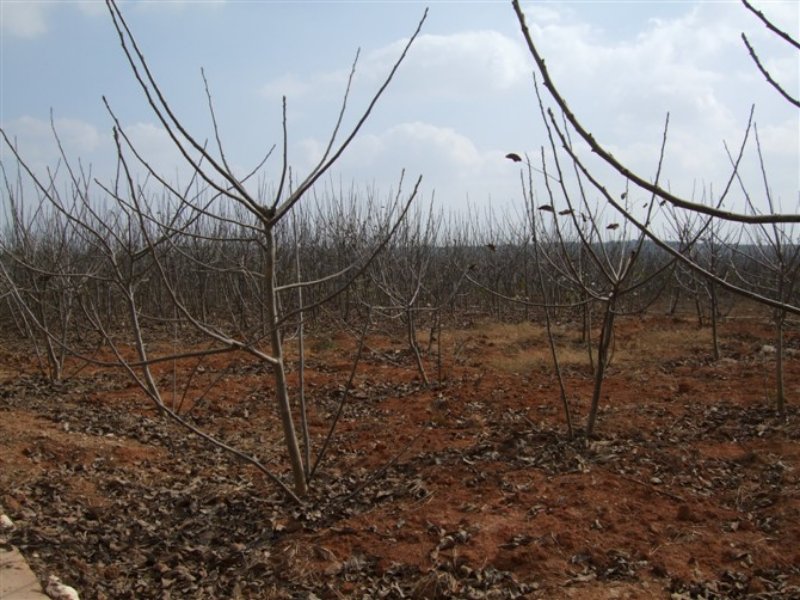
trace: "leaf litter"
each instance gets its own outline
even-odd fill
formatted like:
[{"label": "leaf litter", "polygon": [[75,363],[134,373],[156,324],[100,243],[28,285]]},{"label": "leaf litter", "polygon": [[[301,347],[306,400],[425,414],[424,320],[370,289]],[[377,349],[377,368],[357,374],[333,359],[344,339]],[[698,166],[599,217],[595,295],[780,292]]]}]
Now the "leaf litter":
[{"label": "leaf litter", "polygon": [[[702,369],[728,369],[727,379],[735,381],[736,372],[759,364],[664,363],[652,376],[669,388],[674,377],[690,380],[694,396],[657,402],[617,387],[597,437],[567,439],[557,410],[545,410],[557,399],[549,382],[531,394],[526,381],[466,363],[452,366],[449,380],[430,390],[414,380],[411,358],[392,352],[390,361],[373,352],[369,373],[350,397],[330,460],[319,474],[304,507],[293,507],[248,469],[161,421],[122,379],[111,374],[89,375],[55,385],[33,376],[16,377],[0,384],[0,417],[4,433],[0,503],[16,525],[1,540],[19,547],[38,574],[54,573],[87,598],[441,598],[598,597],[598,590],[623,590],[624,597],[719,598],[790,598],[800,596],[800,487],[798,483],[798,410],[790,405],[786,419],[777,419],[769,405],[713,386],[722,379],[704,378]],[[211,399],[192,416],[198,423],[286,473],[266,390],[254,393],[263,372],[242,363],[231,370],[228,386],[243,390],[241,402]],[[341,395],[340,369],[312,373],[314,435],[320,436]],[[589,390],[592,381],[578,368],[568,376],[573,390]],[[392,457],[408,442],[408,452],[392,464]]]}]

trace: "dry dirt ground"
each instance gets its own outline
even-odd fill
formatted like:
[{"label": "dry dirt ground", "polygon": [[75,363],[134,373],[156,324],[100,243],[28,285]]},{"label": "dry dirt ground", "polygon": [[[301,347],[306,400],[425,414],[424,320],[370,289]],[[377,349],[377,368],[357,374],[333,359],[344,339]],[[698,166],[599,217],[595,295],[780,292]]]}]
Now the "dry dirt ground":
[{"label": "dry dirt ground", "polygon": [[[595,437],[568,439],[542,328],[531,324],[460,323],[441,336],[445,357],[440,382],[433,357],[426,362],[432,383],[423,387],[401,338],[371,334],[330,453],[316,475],[306,505],[293,507],[256,471],[162,420],[123,374],[87,368],[60,385],[39,378],[27,351],[6,343],[0,359],[0,503],[17,527],[4,537],[22,551],[41,580],[54,573],[87,598],[800,598],[800,416],[800,330],[787,331],[786,387],[789,403],[786,419],[775,416],[773,397],[774,355],[762,349],[773,337],[768,322],[750,318],[728,319],[721,326],[723,360],[710,359],[710,333],[687,318],[620,318]],[[196,371],[186,398],[167,396],[196,424],[262,459],[275,472],[288,476],[267,370],[242,355],[207,358]],[[340,333],[308,340],[307,390],[313,443],[318,448],[343,392],[357,344],[351,335]],[[592,383],[585,350],[576,340],[575,325],[557,328],[567,389],[576,422],[584,424]],[[173,365],[159,366],[159,381],[170,390]],[[192,399],[215,383],[195,408]],[[190,366],[177,370],[184,381]]]}]

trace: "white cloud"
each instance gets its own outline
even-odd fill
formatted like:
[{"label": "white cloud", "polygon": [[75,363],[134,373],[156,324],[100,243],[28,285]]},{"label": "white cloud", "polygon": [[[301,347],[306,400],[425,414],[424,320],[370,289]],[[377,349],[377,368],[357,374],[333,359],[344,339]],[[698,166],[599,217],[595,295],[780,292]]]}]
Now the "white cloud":
[{"label": "white cloud", "polygon": [[55,130],[62,139],[66,138],[67,149],[71,147],[78,153],[85,152],[92,152],[100,146],[105,136],[99,132],[97,128],[93,125],[84,121],[76,119],[60,118],[55,120]]},{"label": "white cloud", "polygon": [[46,33],[48,29],[46,15],[52,7],[50,3],[39,2],[5,1],[0,3],[0,31],[16,37],[27,38],[33,38]]},{"label": "white cloud", "polygon": [[[710,183],[719,191],[731,172],[723,141],[735,152],[742,137],[751,103],[756,103],[763,148],[783,197],[797,196],[798,120],[779,100],[751,63],[740,37],[742,30],[764,49],[763,60],[790,89],[797,87],[797,55],[774,43],[773,35],[739,4],[699,2],[665,12],[673,16],[651,19],[636,33],[621,34],[616,29],[583,21],[579,6],[548,4],[527,7],[528,24],[558,86],[582,122],[618,157],[649,178],[655,173],[666,113],[671,115],[663,181],[686,197]],[[530,76],[534,64],[519,40],[494,31],[472,31],[441,35],[422,35],[411,50],[386,101],[392,109],[381,113],[381,131],[361,134],[338,166],[358,180],[392,181],[401,167],[425,175],[426,187],[436,187],[440,196],[455,198],[518,197],[518,178],[509,178],[499,145],[534,147],[544,140],[531,99]],[[339,94],[348,71],[333,71],[302,79],[287,76],[264,87],[264,93],[318,99]],[[357,73],[356,88],[372,90],[399,54],[405,42],[401,39],[364,55]],[[305,162],[322,155],[323,143],[310,138],[298,145]],[[774,10],[785,22],[798,12],[796,3],[764,4],[764,11]],[[441,110],[443,98],[452,108]],[[619,178],[606,179],[613,188]]]},{"label": "white cloud", "polygon": [[[106,130],[99,129],[92,124],[78,119],[58,118],[55,122],[55,127],[67,158],[75,167],[79,158],[84,166],[92,165],[92,174],[103,182],[114,175],[117,155],[110,129]],[[179,152],[163,127],[147,122],[138,122],[122,126],[125,133],[138,154],[161,176],[170,182],[187,180],[193,170]],[[61,158],[49,121],[26,116],[1,125],[17,148],[22,158],[34,172],[41,176],[49,169],[53,169]],[[144,175],[146,170],[124,146],[129,168],[137,178]],[[13,163],[8,149],[4,145],[1,151],[3,159]]]},{"label": "white cloud", "polygon": [[[105,16],[109,13],[104,0],[72,0],[68,2],[37,0],[0,0],[0,30],[12,36],[29,39],[41,36],[49,32],[53,11],[61,9],[76,9],[84,15],[91,17]],[[199,6],[218,7],[225,4],[227,0],[177,0],[161,1],[146,0],[133,2],[118,2],[123,12],[130,6],[140,11],[168,11],[174,13]]]},{"label": "white cloud", "polygon": [[[456,209],[463,208],[466,197],[482,202],[491,197],[507,199],[518,197],[519,181],[516,168],[504,156],[505,152],[494,149],[479,148],[467,135],[454,129],[423,122],[409,122],[395,125],[377,133],[365,134],[358,137],[336,165],[336,172],[344,181],[375,182],[379,189],[392,189],[402,168],[409,179],[423,174],[423,188],[428,192],[435,190],[443,206]],[[303,168],[308,168],[320,158],[324,148],[323,141],[307,138],[297,145],[302,155],[299,161]]]},{"label": "white cloud", "polygon": [[730,29],[725,36],[724,25],[698,28],[696,15],[692,12],[686,17],[670,21],[651,21],[651,29],[630,40],[614,41],[605,39],[602,32],[585,24],[552,24],[541,27],[534,26],[553,78],[574,98],[603,104],[612,112],[642,104],[652,104],[656,98],[664,105],[701,103],[707,105],[715,104],[712,98],[721,75],[708,65],[708,58],[720,52],[724,39],[729,43],[734,32]]},{"label": "white cloud", "polygon": [[[189,163],[162,126],[149,122],[138,122],[124,126],[125,134],[138,155],[144,160],[155,173],[171,184],[184,184],[194,175],[194,169]],[[199,153],[184,142],[184,147],[192,160],[204,165],[204,171],[213,178],[217,178],[213,169],[209,165],[207,161],[201,163]],[[252,169],[252,165],[246,166],[234,160],[228,155],[229,164],[235,176],[242,177],[249,173]],[[130,169],[139,176],[144,176],[147,171],[127,150],[127,145],[125,151]],[[207,149],[217,162],[221,162],[216,152],[216,145],[211,143]]]},{"label": "white cloud", "polygon": [[526,20],[538,23],[552,23],[562,21],[563,15],[567,10],[572,14],[571,9],[565,5],[559,6],[558,9],[552,8],[542,4],[532,4],[525,7],[523,10],[526,16]]},{"label": "white cloud", "polygon": [[[138,154],[148,163],[153,170],[167,181],[172,182],[177,180],[185,181],[192,170],[164,128],[149,122],[138,122],[124,127],[125,133]],[[135,164],[135,171],[144,173],[144,169]],[[192,151],[189,155],[193,157],[197,154]]]},{"label": "white cloud", "polygon": [[[798,68],[798,55],[792,56],[770,57],[765,60],[762,60],[762,64],[770,74],[773,79],[789,94],[796,98],[800,95],[798,91],[800,79],[800,68]],[[763,77],[756,73],[756,67],[754,63],[753,72],[759,78]],[[764,85],[769,85],[765,80]]]},{"label": "white cloud", "polygon": [[261,95],[267,98],[280,98],[285,95],[290,99],[297,99],[307,94],[313,88],[310,84],[293,75],[285,75],[263,85],[260,90]]},{"label": "white cloud", "polygon": [[[24,116],[3,124],[3,128],[11,139],[16,141],[18,149],[25,160],[38,165],[53,165],[60,157],[59,152],[50,122],[30,116]],[[68,158],[84,157],[93,153],[107,140],[94,125],[78,119],[58,118],[54,120],[55,129]]]},{"label": "white cloud", "polygon": [[[796,114],[784,121],[766,124],[757,123],[758,134],[768,182],[775,200],[783,204],[781,211],[796,212],[800,198],[800,160],[798,156],[800,145],[800,114]],[[759,196],[763,185],[762,175],[755,151],[751,148],[749,164],[752,172],[749,191]]]},{"label": "white cloud", "polygon": [[389,153],[398,158],[405,157],[405,162],[417,165],[421,168],[428,166],[444,167],[450,169],[460,170],[473,169],[481,163],[481,157],[476,147],[470,139],[452,129],[421,122],[400,123],[390,128],[380,135],[366,136],[356,144],[351,160],[368,164],[374,162],[384,153]]},{"label": "white cloud", "polygon": [[735,153],[746,125],[747,112],[751,103],[764,108],[756,114],[765,122],[764,132],[770,131],[769,145],[783,149],[792,160],[787,161],[771,148],[769,164],[795,163],[794,183],[784,176],[780,183],[785,195],[797,195],[796,167],[798,156],[797,116],[789,118],[791,111],[780,103],[750,62],[740,37],[742,31],[765,46],[765,61],[797,88],[797,56],[778,46],[768,46],[769,34],[743,7],[724,3],[697,3],[681,15],[666,19],[651,19],[646,29],[631,37],[614,37],[613,32],[575,20],[575,15],[558,19],[549,18],[537,23],[532,16],[528,23],[553,78],[579,119],[616,156],[640,173],[650,176],[655,172],[665,115],[670,112],[670,127],[663,181],[670,181],[674,192],[689,196],[694,186],[713,184],[718,193],[731,171],[723,145],[725,140]]},{"label": "white cloud", "polygon": [[193,9],[197,7],[206,7],[215,8],[220,7],[226,4],[227,0],[170,0],[166,1],[162,0],[140,0],[132,3],[136,9],[143,11],[178,13],[189,9]]},{"label": "white cloud", "polygon": [[[752,1],[751,4],[776,26],[786,32],[796,37],[800,31],[798,24],[798,18],[800,15],[800,6],[792,0],[777,1],[773,0]],[[757,17],[748,12],[748,16],[753,19],[754,22],[758,22]]]},{"label": "white cloud", "polygon": [[[470,139],[452,129],[421,122],[409,122],[393,126],[378,134],[363,134],[355,140],[340,161],[342,166],[352,169],[380,169],[382,165],[391,165],[390,170],[394,173],[403,167],[411,171],[452,172],[465,173],[481,166],[482,159],[481,154]],[[321,141],[314,139],[306,139],[299,145],[304,154],[303,163],[309,166],[321,158],[324,146]]]},{"label": "white cloud", "polygon": [[759,126],[758,130],[762,147],[775,154],[783,154],[788,156],[795,152],[796,155],[800,141],[800,128],[797,127],[800,123],[800,115],[797,115],[782,122],[763,126]]},{"label": "white cloud", "polygon": [[[411,49],[402,70],[401,78],[405,81],[405,86],[433,95],[455,97],[507,90],[528,80],[530,69],[528,58],[520,42],[495,31],[468,31],[445,35],[421,35]],[[400,40],[368,54],[363,62],[361,75],[375,79],[383,77],[399,55],[407,40]]]},{"label": "white cloud", "polygon": [[[429,100],[434,98],[459,100],[469,97],[506,92],[528,83],[530,72],[527,56],[520,42],[495,31],[473,31],[442,35],[422,35],[417,38],[396,77],[391,95],[423,94]],[[284,94],[295,98],[313,92],[316,96],[331,95],[340,96],[350,70],[338,70],[322,72],[307,78],[285,75],[260,86],[261,94],[267,97],[279,97]],[[356,72],[355,85],[372,91],[387,75],[407,42],[405,38],[372,51],[361,57]]]},{"label": "white cloud", "polygon": [[108,14],[108,9],[105,4],[104,0],[77,0],[75,3],[76,6],[83,14],[94,17],[106,15]]},{"label": "white cloud", "polygon": [[[757,103],[762,145],[777,183],[797,176],[797,118],[773,108],[781,102],[752,64],[739,36],[744,30],[762,54],[766,65],[788,89],[798,89],[797,53],[782,53],[772,34],[738,3],[685,3],[663,13],[674,15],[648,21],[637,34],[630,23],[616,31],[611,24],[588,23],[581,4],[534,3],[527,7],[528,22],[555,80],[579,118],[615,154],[646,175],[654,173],[666,111],[672,114],[665,175],[676,191],[690,195],[693,181],[714,181],[716,187],[729,170],[722,142],[738,145],[751,102]],[[421,35],[372,119],[336,168],[359,182],[376,180],[391,188],[401,168],[425,175],[426,188],[436,187],[438,197],[485,199],[498,196],[519,198],[517,168],[503,159],[505,151],[533,148],[531,158],[538,157],[537,145],[545,143],[529,79],[533,64],[515,26],[507,32],[480,30]],[[336,116],[349,69],[326,70],[305,78],[287,64],[284,73],[257,88],[267,101],[288,95],[291,140],[309,136],[293,146],[293,164],[301,169],[324,151],[325,135]],[[50,7],[70,6],[88,15],[106,14],[103,2],[54,3],[30,2],[11,3],[0,0],[3,13],[3,35],[42,35],[60,23]],[[395,40],[362,54],[343,130],[364,106],[363,95],[373,92],[399,54],[406,41]],[[163,129],[149,122],[129,123],[126,130],[142,154],[169,178],[186,166]],[[107,123],[100,132],[88,123],[59,121],[59,128],[71,155],[93,155],[95,164],[114,162]],[[25,117],[16,123],[21,145],[50,164],[54,156],[48,122]],[[768,15],[777,14],[784,29],[797,28],[797,2],[759,4]],[[123,11],[180,11],[194,6],[191,2],[123,3]],[[241,109],[242,122],[253,123],[254,118]],[[10,7],[20,7],[10,21],[6,19]],[[612,10],[623,12],[626,5],[618,2]],[[786,162],[789,176],[777,175]],[[248,165],[248,157],[235,157]]]}]

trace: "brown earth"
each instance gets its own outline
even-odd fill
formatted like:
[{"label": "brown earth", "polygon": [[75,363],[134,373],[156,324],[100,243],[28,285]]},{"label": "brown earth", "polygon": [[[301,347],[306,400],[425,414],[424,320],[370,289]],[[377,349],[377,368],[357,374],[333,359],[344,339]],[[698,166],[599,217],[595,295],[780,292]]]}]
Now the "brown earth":
[{"label": "brown earth", "polygon": [[[260,473],[161,419],[124,374],[87,367],[63,383],[50,383],[35,374],[35,362],[8,343],[0,358],[0,503],[17,527],[4,537],[20,548],[41,580],[54,573],[89,598],[800,598],[800,422],[795,402],[800,396],[800,330],[787,331],[786,387],[789,404],[785,419],[776,416],[773,398],[774,354],[762,350],[774,336],[768,323],[754,318],[727,319],[721,326],[723,360],[710,358],[710,332],[688,319],[654,316],[620,318],[595,437],[568,439],[543,328],[533,324],[468,323],[444,333],[441,381],[433,353],[425,359],[432,385],[423,387],[401,337],[371,335],[329,454],[319,469],[304,507],[292,506]],[[253,455],[289,481],[267,370],[243,355],[206,357],[193,375],[185,398],[180,385],[164,397],[197,425]],[[357,344],[351,336],[341,333],[309,339],[306,380],[313,447],[318,450],[343,392]],[[585,348],[578,340],[575,325],[556,327],[568,395],[577,426],[583,426],[593,382]],[[156,368],[162,389],[172,390],[172,363]],[[176,366],[178,383],[186,382],[197,363]],[[291,361],[293,386],[298,382],[296,361]]]}]

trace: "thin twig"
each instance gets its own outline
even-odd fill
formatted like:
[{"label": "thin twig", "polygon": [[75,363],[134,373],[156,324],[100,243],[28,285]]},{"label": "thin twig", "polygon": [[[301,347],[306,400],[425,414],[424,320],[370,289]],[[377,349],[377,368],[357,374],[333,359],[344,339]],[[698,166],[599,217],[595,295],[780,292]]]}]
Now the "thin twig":
[{"label": "thin twig", "polygon": [[[746,223],[800,222],[800,214],[780,214],[758,215],[736,213],[689,201],[676,196],[643,178],[616,159],[608,150],[595,140],[594,136],[587,130],[572,111],[553,81],[543,58],[534,43],[519,1],[513,0],[513,6],[528,48],[543,78],[543,83],[570,124],[592,150],[604,161],[624,177],[643,189],[652,193],[678,207],[730,221]],[[732,184],[739,162],[727,182],[726,189]]]},{"label": "thin twig", "polygon": [[398,452],[386,463],[381,467],[375,471],[360,484],[345,496],[333,500],[328,506],[328,508],[348,501],[357,495],[372,482],[383,475],[387,470],[396,464],[421,436],[427,430],[423,428]]},{"label": "thin twig", "polygon": [[326,454],[345,404],[348,400],[357,368],[363,353],[365,339],[371,323],[371,311],[368,312],[360,338],[357,353],[352,365],[351,371],[342,396],[324,442],[318,453],[316,460],[307,477],[310,483]]}]

